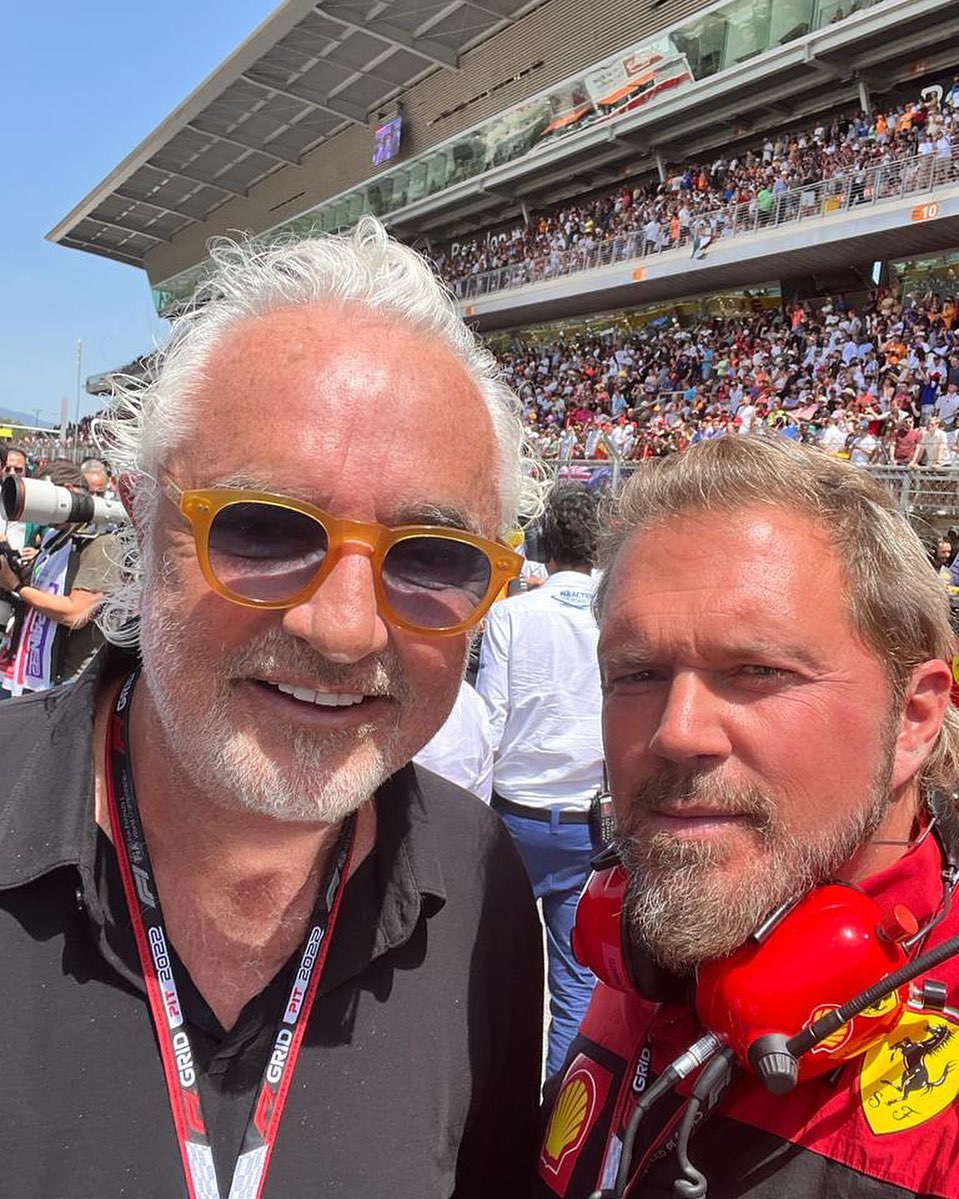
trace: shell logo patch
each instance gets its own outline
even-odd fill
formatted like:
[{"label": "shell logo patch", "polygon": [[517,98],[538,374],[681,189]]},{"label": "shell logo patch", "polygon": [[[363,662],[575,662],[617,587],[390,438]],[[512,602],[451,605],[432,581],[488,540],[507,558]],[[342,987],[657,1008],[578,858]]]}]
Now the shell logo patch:
[{"label": "shell logo patch", "polygon": [[[831,1054],[844,1046],[850,1039],[852,1032],[852,1025],[848,1022],[842,1025],[831,1034],[812,1048],[811,1053],[816,1054]],[[811,1024],[831,1012],[837,1010],[839,1005],[826,1005],[815,1008],[806,1024]]]},{"label": "shell logo patch", "polygon": [[[854,1028],[857,1022],[861,1024],[868,1020],[880,1018],[893,1011],[899,1002],[896,992],[883,997],[876,1003],[864,1009],[855,1020],[842,1025],[811,1050],[811,1054],[832,1054],[845,1047],[852,1039]],[[806,1024],[811,1024],[830,1012],[836,1010],[839,1005],[826,1005],[815,1008]]]},{"label": "shell logo patch", "polygon": [[865,1117],[874,1135],[884,1135],[914,1128],[932,1119],[951,1105],[959,1096],[959,1023],[949,1015],[938,1012],[907,1009],[902,1019],[883,1041],[866,1053],[860,1073],[860,1094]]},{"label": "shell logo patch", "polygon": [[609,1072],[582,1054],[574,1060],[558,1095],[547,1126],[539,1162],[540,1175],[555,1192],[560,1195],[565,1193],[577,1156],[608,1093],[612,1077]]}]

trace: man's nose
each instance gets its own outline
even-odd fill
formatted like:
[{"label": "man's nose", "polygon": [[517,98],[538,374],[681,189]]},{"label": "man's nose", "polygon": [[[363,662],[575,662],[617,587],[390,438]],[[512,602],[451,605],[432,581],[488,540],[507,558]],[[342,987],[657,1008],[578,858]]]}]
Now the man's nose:
[{"label": "man's nose", "polygon": [[318,589],[309,599],[282,614],[284,631],[303,640],[330,661],[346,664],[356,662],[383,651],[388,643],[389,631],[378,609],[373,572],[374,568],[367,548],[352,546],[345,547]]},{"label": "man's nose", "polygon": [[687,763],[696,759],[708,760],[725,759],[732,750],[725,721],[726,704],[700,672],[689,670],[677,672],[671,681],[656,729],[649,743],[650,750],[665,760]]}]

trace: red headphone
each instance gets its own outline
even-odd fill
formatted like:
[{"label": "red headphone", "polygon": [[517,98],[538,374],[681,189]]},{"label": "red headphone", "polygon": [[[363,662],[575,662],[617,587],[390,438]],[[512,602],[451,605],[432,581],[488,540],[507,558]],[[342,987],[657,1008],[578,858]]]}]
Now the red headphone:
[{"label": "red headphone", "polygon": [[[716,1035],[775,1092],[789,1090],[797,1078],[796,1061],[784,1062],[777,1055],[790,1039],[909,962],[901,942],[915,936],[918,926],[913,914],[901,905],[888,912],[858,888],[843,883],[819,886],[798,902],[777,910],[733,955],[702,965],[695,982],[695,1007],[703,1027]],[[623,927],[627,874],[613,851],[602,854],[578,904],[572,935],[574,956],[611,988],[649,995],[650,966]],[[906,983],[844,1022],[798,1059],[798,1077],[804,1079],[828,1072],[880,1041],[899,1021],[909,993]]]}]

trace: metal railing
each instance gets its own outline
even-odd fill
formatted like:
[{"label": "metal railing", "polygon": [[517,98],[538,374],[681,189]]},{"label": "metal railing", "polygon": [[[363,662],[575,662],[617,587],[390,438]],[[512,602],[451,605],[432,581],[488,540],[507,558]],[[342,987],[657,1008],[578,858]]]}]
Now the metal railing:
[{"label": "metal railing", "polygon": [[651,255],[684,249],[697,254],[700,244],[694,240],[694,232],[701,221],[710,220],[710,244],[859,207],[869,207],[885,200],[920,195],[959,182],[959,137],[951,141],[949,157],[936,151],[840,173],[832,177],[785,190],[761,207],[756,198],[744,202],[717,204],[694,214],[692,227],[682,231],[677,243],[664,242],[662,228],[653,238],[648,237],[646,224],[608,239],[516,262],[490,271],[451,281],[449,285],[458,299],[473,299],[516,288],[618,263],[641,260]]},{"label": "metal railing", "polygon": [[[862,466],[858,468],[867,471],[892,494],[900,511],[905,514],[932,517],[959,516],[959,460],[954,465],[945,467],[916,467],[884,465]],[[643,460],[620,459],[612,454],[606,459],[545,459],[543,463],[548,474],[555,478],[586,483],[592,486],[615,490],[626,482],[632,474],[643,466]]]},{"label": "metal railing", "polygon": [[920,513],[926,516],[954,516],[959,514],[959,463],[954,466],[936,468],[928,467],[910,468],[902,466],[881,465],[864,467],[893,494],[901,511],[907,514]]}]

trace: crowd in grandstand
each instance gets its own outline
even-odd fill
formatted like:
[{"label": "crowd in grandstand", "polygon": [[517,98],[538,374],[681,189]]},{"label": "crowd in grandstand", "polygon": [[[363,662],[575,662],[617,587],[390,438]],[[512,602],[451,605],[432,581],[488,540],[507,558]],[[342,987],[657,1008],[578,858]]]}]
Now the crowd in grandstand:
[{"label": "crowd in grandstand", "polygon": [[[904,308],[884,289],[859,311],[841,296],[737,318],[711,318],[689,328],[663,317],[637,332],[564,335],[548,346],[517,341],[500,357],[507,379],[519,394],[535,447],[547,459],[655,457],[726,432],[771,428],[802,441],[815,441],[858,462],[943,465],[951,461],[959,400],[959,334],[953,331],[957,300],[930,295]],[[477,238],[436,254],[435,265],[448,282],[631,235],[640,254],[691,245],[695,254],[725,233],[733,209],[746,204],[759,223],[778,220],[803,189],[826,188],[833,177],[861,173],[864,187],[849,190],[850,202],[869,199],[870,167],[914,159],[912,167],[946,178],[959,172],[959,78],[947,85],[924,89],[919,99],[817,123],[814,127],[767,136],[747,151],[675,168],[655,187],[629,183],[604,194],[535,213],[505,240]],[[56,430],[16,437],[36,466],[58,455],[59,436]],[[69,452],[93,452],[89,417],[66,433]],[[938,420],[940,437],[929,442],[929,418]]]},{"label": "crowd in grandstand", "polygon": [[[815,441],[858,462],[891,462],[902,465],[944,465],[950,462],[959,406],[959,334],[954,297],[941,302],[932,294],[903,307],[887,289],[879,289],[861,311],[838,295],[816,305],[800,303],[739,318],[710,318],[689,329],[664,318],[637,331],[567,336],[550,345],[515,344],[500,356],[507,379],[519,395],[534,445],[545,458],[640,458],[658,456],[730,431],[748,433],[768,428],[803,441]],[[938,421],[935,445],[929,443],[930,420]]]},{"label": "crowd in grandstand", "polygon": [[[685,327],[675,318],[659,317],[641,329],[559,334],[550,342],[515,341],[497,354],[506,380],[518,395],[533,446],[544,459],[640,459],[665,454],[725,433],[773,430],[865,463],[941,466],[951,463],[959,413],[959,328],[956,297],[925,294],[902,306],[890,290],[882,287],[860,308],[842,296],[760,310],[749,316],[711,317]],[[59,455],[56,430],[17,438],[33,468]],[[88,420],[80,428],[81,456],[90,455]],[[73,450],[74,426],[69,427],[66,446]]]},{"label": "crowd in grandstand", "polygon": [[[545,275],[558,268],[569,250],[584,250],[618,237],[632,239],[630,257],[689,245],[697,255],[732,229],[736,209],[761,226],[790,218],[805,204],[810,214],[819,213],[823,194],[838,175],[850,180],[849,203],[872,200],[875,190],[897,192],[904,182],[909,190],[953,177],[959,128],[959,82],[956,78],[949,87],[925,89],[921,98],[895,106],[823,120],[811,127],[764,137],[749,149],[731,156],[721,152],[710,162],[689,163],[669,170],[666,180],[653,186],[630,182],[586,200],[570,202],[532,214],[505,238],[477,237],[437,251],[433,258],[441,275],[450,283],[503,268],[545,259]],[[916,178],[903,181],[900,169],[911,171]],[[889,167],[878,179],[873,167]]]}]

